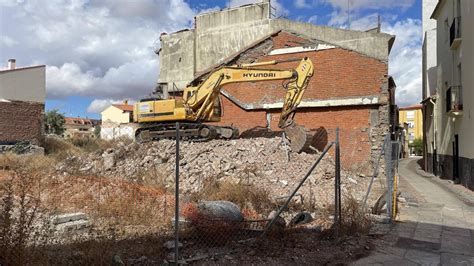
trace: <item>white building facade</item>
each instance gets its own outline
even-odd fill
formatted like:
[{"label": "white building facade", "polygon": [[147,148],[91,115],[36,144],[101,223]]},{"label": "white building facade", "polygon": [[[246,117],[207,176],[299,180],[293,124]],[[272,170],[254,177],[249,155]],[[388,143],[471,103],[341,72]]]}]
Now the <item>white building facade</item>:
[{"label": "white building facade", "polygon": [[[423,60],[423,91],[425,147],[425,165],[427,170],[442,177],[454,180],[469,188],[474,190],[474,68],[474,1],[468,0],[439,0],[436,5],[430,17],[436,22],[436,36],[431,36],[432,22],[427,20],[426,29],[423,23],[425,36],[423,48],[424,55]],[[432,6],[430,1],[423,1],[423,15],[427,14]],[[437,44],[430,45],[434,38]],[[434,47],[437,55],[433,56]],[[432,65],[435,57],[436,65]]]}]

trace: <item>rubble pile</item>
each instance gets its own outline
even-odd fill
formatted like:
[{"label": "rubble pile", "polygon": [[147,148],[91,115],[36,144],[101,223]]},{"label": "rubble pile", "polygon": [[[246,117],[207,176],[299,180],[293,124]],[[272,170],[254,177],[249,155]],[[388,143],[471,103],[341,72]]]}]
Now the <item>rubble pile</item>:
[{"label": "rubble pile", "polygon": [[[217,181],[227,181],[250,185],[269,190],[271,196],[276,198],[289,195],[294,188],[319,156],[319,153],[291,153],[280,137],[273,138],[256,138],[229,140],[214,140],[207,142],[195,142],[181,141],[180,146],[180,188],[183,193],[200,191],[208,182]],[[175,143],[172,139],[141,144],[133,143],[129,144],[118,143],[115,147],[78,157],[69,157],[55,168],[64,175],[72,165],[78,165],[77,169],[82,173],[119,178],[138,183],[160,183],[170,187],[174,187],[175,159]],[[326,155],[302,188],[303,200],[315,200],[322,203],[325,199],[329,203],[333,200],[334,180],[334,162],[330,156]],[[343,192],[349,190],[354,191],[356,197],[360,199],[365,192],[367,179],[356,176],[349,177],[348,173],[342,172]]]}]

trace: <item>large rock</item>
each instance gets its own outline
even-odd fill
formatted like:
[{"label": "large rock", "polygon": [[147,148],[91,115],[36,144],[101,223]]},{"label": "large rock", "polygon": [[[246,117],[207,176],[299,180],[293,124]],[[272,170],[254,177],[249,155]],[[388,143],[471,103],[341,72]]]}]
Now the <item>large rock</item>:
[{"label": "large rock", "polygon": [[234,221],[239,222],[245,220],[241,212],[239,207],[235,204],[231,202],[227,201],[203,201],[198,204],[199,213],[204,216],[211,219],[221,220],[228,221]]}]

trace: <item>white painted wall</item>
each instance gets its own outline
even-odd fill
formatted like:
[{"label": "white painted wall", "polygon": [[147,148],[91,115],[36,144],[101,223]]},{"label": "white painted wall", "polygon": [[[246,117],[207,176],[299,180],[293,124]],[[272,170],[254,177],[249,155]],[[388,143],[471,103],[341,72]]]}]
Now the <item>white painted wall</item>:
[{"label": "white painted wall", "polygon": [[[449,28],[453,22],[453,17],[460,15],[455,13],[457,9],[455,0],[445,0],[437,15],[437,103],[435,107],[435,123],[437,124],[438,152],[440,154],[452,155],[452,144],[455,134],[459,135],[459,151],[461,157],[474,158],[474,78],[474,31],[472,27],[474,24],[474,1],[468,0],[461,0],[461,33],[462,41],[459,47],[453,51],[450,47],[449,36]],[[449,86],[462,85],[463,114],[461,116],[449,117],[446,111],[446,92]],[[461,78],[459,80],[459,74],[458,65],[462,65]]]},{"label": "white painted wall", "polygon": [[103,122],[108,121],[116,123],[127,123],[131,122],[130,119],[130,114],[112,105],[111,105],[101,112],[101,118]]},{"label": "white painted wall", "polygon": [[23,101],[44,103],[46,93],[45,86],[45,65],[25,68],[19,68],[12,70],[4,70],[0,71],[0,99],[3,99],[17,101]]},{"label": "white painted wall", "polygon": [[134,139],[136,129],[137,129],[138,125],[133,123],[123,124],[112,123],[108,122],[109,123],[103,123],[101,129],[101,139],[110,140],[121,138],[125,137],[126,138]]}]

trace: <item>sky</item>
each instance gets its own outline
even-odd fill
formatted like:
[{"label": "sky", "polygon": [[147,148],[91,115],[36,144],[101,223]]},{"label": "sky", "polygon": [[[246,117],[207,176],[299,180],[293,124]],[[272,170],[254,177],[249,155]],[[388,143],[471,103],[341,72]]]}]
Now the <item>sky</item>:
[{"label": "sky", "polygon": [[[159,60],[154,51],[160,48],[159,37],[162,32],[171,32],[192,27],[193,18],[196,14],[260,1],[255,0],[59,0],[0,0],[0,68],[6,68],[7,59],[16,58],[18,67],[42,64],[46,64],[46,110],[58,109],[67,116],[77,116],[93,118],[100,118],[100,112],[111,103],[118,103],[126,99],[131,101],[136,100],[150,93],[155,86],[159,73]],[[272,5],[276,7],[276,16],[319,25],[360,30],[365,30],[377,26],[377,18],[380,14],[382,31],[397,36],[389,58],[389,75],[393,76],[397,85],[396,101],[400,107],[421,102],[421,0],[272,0]]]}]

